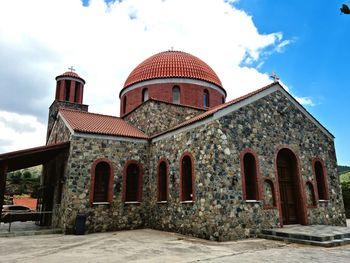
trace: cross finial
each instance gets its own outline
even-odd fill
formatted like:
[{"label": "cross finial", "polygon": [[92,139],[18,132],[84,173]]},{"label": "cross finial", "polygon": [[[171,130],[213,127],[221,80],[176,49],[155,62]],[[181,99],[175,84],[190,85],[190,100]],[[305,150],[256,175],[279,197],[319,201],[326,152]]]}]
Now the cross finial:
[{"label": "cross finial", "polygon": [[174,47],[172,45],[170,50],[173,51],[174,49]]},{"label": "cross finial", "polygon": [[273,73],[270,75],[270,77],[273,81],[274,83],[279,81],[280,78],[279,77],[275,72],[271,72]]},{"label": "cross finial", "polygon": [[71,72],[75,71],[76,70],[72,67],[74,66],[72,66],[68,68]]}]

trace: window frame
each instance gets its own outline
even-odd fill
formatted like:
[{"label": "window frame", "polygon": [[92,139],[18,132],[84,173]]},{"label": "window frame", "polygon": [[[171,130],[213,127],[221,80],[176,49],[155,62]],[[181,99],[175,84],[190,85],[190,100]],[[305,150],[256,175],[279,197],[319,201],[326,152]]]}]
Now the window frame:
[{"label": "window frame", "polygon": [[210,96],[209,91],[208,89],[204,89],[203,92],[203,107],[205,108],[209,108],[210,106]]},{"label": "window frame", "polygon": [[[324,162],[321,158],[317,157],[312,160],[312,168],[315,182],[317,191],[317,193],[316,197],[318,201],[324,201],[329,200],[328,178]],[[324,194],[323,195],[324,198],[320,198],[319,193],[319,180],[317,180],[318,178],[316,168],[316,163],[319,163],[321,168],[322,174],[322,180],[320,183]]]},{"label": "window frame", "polygon": [[[247,148],[240,153],[240,164],[241,172],[242,186],[243,200],[248,201],[260,201],[262,197],[261,185],[260,181],[261,177],[260,176],[259,161],[258,157],[256,153],[253,149]],[[244,158],[246,154],[249,154],[253,156],[255,161],[255,180],[254,178],[255,184],[255,195],[256,199],[247,199],[246,178],[245,167]]]},{"label": "window frame", "polygon": [[[175,104],[180,104],[181,102],[181,91],[180,86],[176,85],[174,85],[172,89],[172,103]],[[175,101],[174,94],[175,96],[175,90],[178,90],[178,101]]]},{"label": "window frame", "polygon": [[[190,203],[195,201],[195,184],[194,165],[194,160],[192,155],[190,152],[186,151],[180,158],[180,199],[182,203]],[[186,156],[187,157],[190,159],[191,167],[191,179],[190,177],[191,183],[191,191],[190,195],[192,195],[192,198],[187,200],[185,197],[183,186],[183,166],[182,164],[183,160]]]},{"label": "window frame", "polygon": [[[123,173],[123,177],[122,196],[122,200],[125,204],[136,203],[140,203],[142,202],[143,192],[143,168],[141,163],[135,160],[129,160],[124,164]],[[134,164],[138,166],[139,171],[137,183],[138,183],[137,188],[137,196],[136,200],[126,200],[127,180],[127,169],[129,165]]]},{"label": "window frame", "polygon": [[[91,205],[92,204],[98,204],[103,203],[103,204],[107,203],[111,203],[113,199],[113,189],[114,173],[114,169],[113,164],[109,159],[105,158],[99,158],[93,162],[90,173],[91,173],[90,186],[90,192],[89,197]],[[96,202],[94,201],[95,189],[95,184],[96,168],[98,164],[104,162],[109,166],[109,175],[107,191],[107,200],[104,202]]]},{"label": "window frame", "polygon": [[[165,157],[161,157],[163,158],[159,159],[157,167],[157,202],[160,203],[164,203],[168,201],[169,179],[169,166],[168,161]],[[161,200],[160,187],[160,167],[161,163],[165,163],[165,189],[162,190],[165,190],[165,200]]]},{"label": "window frame", "polygon": [[142,99],[142,103],[148,100],[149,98],[149,91],[147,87],[146,87],[142,89],[142,95],[141,93],[142,98],[140,99]]}]

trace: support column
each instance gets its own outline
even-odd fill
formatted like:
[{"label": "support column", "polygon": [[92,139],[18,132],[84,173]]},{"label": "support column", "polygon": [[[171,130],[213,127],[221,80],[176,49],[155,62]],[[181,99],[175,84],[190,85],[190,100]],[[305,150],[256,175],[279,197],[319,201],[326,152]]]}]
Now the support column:
[{"label": "support column", "polygon": [[1,213],[3,206],[4,202],[4,198],[6,185],[7,165],[7,163],[0,163],[0,220],[1,218]]}]

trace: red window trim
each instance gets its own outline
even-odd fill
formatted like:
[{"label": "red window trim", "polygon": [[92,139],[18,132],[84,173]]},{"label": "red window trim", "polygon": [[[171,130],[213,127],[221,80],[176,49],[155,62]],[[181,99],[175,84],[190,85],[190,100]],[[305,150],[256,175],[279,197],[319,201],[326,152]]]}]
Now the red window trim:
[{"label": "red window trim", "polygon": [[94,204],[94,193],[95,175],[96,167],[98,163],[102,162],[106,162],[109,166],[109,174],[108,189],[107,200],[110,204],[112,202],[113,198],[113,187],[114,173],[114,169],[113,164],[109,159],[105,158],[100,158],[96,160],[95,160],[92,165],[90,175],[91,175],[90,188],[90,192],[89,197],[91,205],[93,202]]},{"label": "red window trim", "polygon": [[126,177],[127,167],[131,164],[135,164],[138,166],[139,170],[138,185],[137,202],[142,202],[142,200],[143,194],[142,196],[143,188],[143,168],[141,163],[135,160],[129,160],[124,164],[123,173],[123,177],[122,196],[122,200],[124,203],[128,203],[128,201],[126,201]]},{"label": "red window trim", "polygon": [[166,194],[166,199],[165,201],[168,201],[169,179],[169,164],[167,158],[163,157],[159,159],[157,166],[157,201],[160,202],[161,202],[165,200],[160,200],[160,194],[159,190],[160,182],[160,164],[163,162],[165,162],[166,168],[166,190],[165,188]]},{"label": "red window trim", "polygon": [[[268,177],[264,179],[264,183],[267,182],[271,185],[272,189],[273,201],[273,205],[268,205],[264,203],[264,209],[277,209],[276,195],[275,184],[272,178]],[[264,201],[265,200],[264,195],[265,197],[265,191],[262,191],[262,193],[261,197]]]},{"label": "red window trim", "polygon": [[328,176],[326,168],[323,160],[319,157],[316,157],[312,159],[312,168],[314,181],[316,182],[316,189],[317,189],[315,197],[318,201],[319,199],[320,201],[318,193],[317,180],[315,166],[316,162],[320,162],[322,168],[323,174],[323,180],[322,184],[325,195],[325,199],[322,200],[329,200],[329,195],[328,180]]},{"label": "red window trim", "polygon": [[[189,151],[185,151],[180,158],[180,198],[181,202],[192,201],[192,203],[195,199],[195,184],[194,165],[194,160],[192,155]],[[192,190],[192,200],[184,200],[182,188],[182,161],[185,156],[187,156],[190,158],[191,162],[191,168]]]},{"label": "red window trim", "polygon": [[256,178],[257,194],[257,200],[261,200],[263,195],[262,193],[261,184],[261,179],[259,165],[259,161],[258,157],[256,153],[253,149],[249,148],[247,148],[240,152],[240,165],[241,171],[242,187],[243,199],[246,200],[246,191],[245,178],[244,159],[245,154],[249,153],[252,154],[255,159]]}]

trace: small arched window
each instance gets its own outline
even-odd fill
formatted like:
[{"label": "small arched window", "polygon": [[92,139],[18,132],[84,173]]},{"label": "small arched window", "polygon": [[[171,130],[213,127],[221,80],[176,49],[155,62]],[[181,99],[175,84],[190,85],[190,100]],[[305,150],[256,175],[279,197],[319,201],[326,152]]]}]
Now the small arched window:
[{"label": "small arched window", "polygon": [[167,165],[166,161],[163,160],[159,163],[158,168],[158,201],[161,202],[167,201],[167,192],[168,186]]},{"label": "small arched window", "polygon": [[276,207],[276,202],[275,195],[274,186],[273,182],[269,179],[265,179],[267,180],[264,180],[264,204],[265,208],[272,208]]},{"label": "small arched window", "polygon": [[314,171],[316,179],[317,185],[318,196],[319,200],[326,200],[329,198],[328,195],[327,184],[326,177],[323,165],[322,165],[321,161],[317,160],[314,163]]},{"label": "small arched window", "polygon": [[110,162],[104,159],[101,159],[94,162],[92,166],[91,173],[91,179],[90,200],[92,203],[107,202],[112,202],[113,176],[113,168]]},{"label": "small arched window", "polygon": [[209,92],[206,88],[203,92],[203,107],[205,108],[209,107]]},{"label": "small arched window", "polygon": [[127,113],[126,112],[127,101],[127,97],[128,96],[124,95],[123,102],[123,114]]},{"label": "small arched window", "polygon": [[225,98],[226,97],[222,96],[222,104],[226,103],[225,102]]},{"label": "small arched window", "polygon": [[240,166],[243,168],[242,183],[243,193],[245,201],[246,200],[259,200],[258,182],[257,173],[257,165],[256,160],[253,154],[249,152],[244,154],[243,159],[243,166]]},{"label": "small arched window", "polygon": [[194,169],[192,160],[192,156],[188,153],[186,153],[180,160],[180,170],[181,178],[180,182],[181,186],[181,200],[184,201],[193,201],[194,199]]},{"label": "small arched window", "polygon": [[172,90],[172,102],[176,104],[179,104],[180,102],[180,90],[179,86],[174,86]]},{"label": "small arched window", "polygon": [[142,90],[142,102],[144,102],[148,100],[149,99],[148,90],[149,89],[145,88]]},{"label": "small arched window", "polygon": [[138,162],[134,161],[130,161],[125,165],[124,172],[124,192],[123,196],[125,202],[141,202],[142,196],[142,177],[141,168]]},{"label": "small arched window", "polygon": [[307,202],[308,207],[312,207],[316,206],[316,200],[314,190],[313,184],[311,182],[307,182],[306,185]]}]

